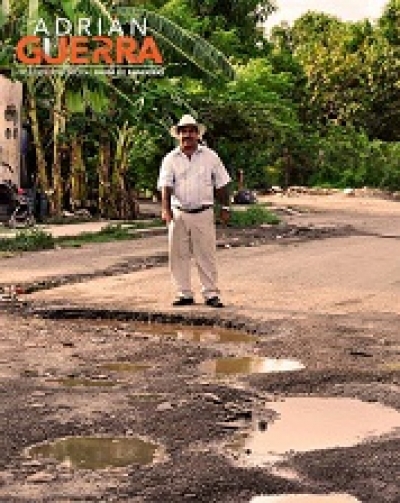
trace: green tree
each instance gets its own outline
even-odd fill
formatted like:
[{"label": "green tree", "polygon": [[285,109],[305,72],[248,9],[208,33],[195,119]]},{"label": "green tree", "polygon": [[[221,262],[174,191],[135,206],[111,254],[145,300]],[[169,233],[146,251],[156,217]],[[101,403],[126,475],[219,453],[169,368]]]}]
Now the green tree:
[{"label": "green tree", "polygon": [[399,138],[399,106],[399,89],[397,84],[399,76],[398,48],[391,45],[380,29],[373,27],[369,21],[354,23],[344,23],[334,17],[318,13],[309,13],[296,20],[292,28],[280,27],[274,30],[273,35],[280,57],[277,62],[293,66],[293,60],[299,63],[306,76],[306,83],[299,87],[303,90],[297,95],[301,102],[301,117],[304,122],[312,124],[322,131],[331,123],[343,125],[347,124],[357,128],[365,129],[371,137],[377,137],[388,140]]},{"label": "green tree", "polygon": [[199,92],[195,102],[202,117],[205,117],[209,128],[207,140],[211,146],[217,148],[227,165],[233,178],[237,178],[239,170],[244,170],[246,186],[265,190],[271,183],[266,167],[275,164],[282,154],[282,149],[292,143],[293,139],[299,132],[300,127],[295,106],[291,98],[293,84],[289,74],[276,74],[267,59],[251,59],[246,65],[242,65],[237,68],[237,79],[227,84],[225,88],[206,93]]},{"label": "green tree", "polygon": [[231,0],[209,0],[205,1],[191,0],[171,0],[162,7],[161,12],[189,30],[198,34],[224,52],[229,54],[236,60],[246,61],[251,57],[257,57],[265,55],[265,49],[269,52],[269,45],[264,38],[261,24],[274,9],[274,3],[270,0],[266,1],[248,0],[235,1]]},{"label": "green tree", "polygon": [[390,45],[395,46],[400,46],[400,0],[389,0],[384,9],[382,15],[379,20],[378,23],[385,38],[389,41]]}]

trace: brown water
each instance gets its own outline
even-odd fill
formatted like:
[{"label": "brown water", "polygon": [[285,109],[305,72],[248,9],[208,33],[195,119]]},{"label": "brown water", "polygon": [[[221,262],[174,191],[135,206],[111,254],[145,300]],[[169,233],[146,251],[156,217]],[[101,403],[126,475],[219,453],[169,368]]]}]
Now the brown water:
[{"label": "brown water", "polygon": [[247,333],[216,327],[202,327],[187,326],[176,324],[135,324],[135,333],[139,335],[142,334],[149,334],[157,336],[172,337],[190,342],[203,343],[232,344],[253,343],[257,341],[257,338]]},{"label": "brown water", "polygon": [[240,452],[245,465],[260,466],[273,463],[292,453],[304,452],[316,450],[349,447],[356,445],[364,441],[375,439],[384,434],[400,434],[400,413],[395,410],[376,403],[366,403],[356,399],[342,398],[295,397],[276,402],[267,403],[265,408],[274,410],[277,414],[276,418],[259,428],[260,418],[254,422],[253,430],[237,439],[232,447]]},{"label": "brown water", "polygon": [[36,459],[49,458],[53,458],[60,462],[65,463],[75,468],[92,469],[92,470],[103,469],[109,467],[121,467],[133,464],[147,465],[153,461],[157,447],[156,445],[142,440],[138,438],[130,438],[71,437],[58,440],[52,443],[41,444],[29,448],[28,454]]},{"label": "brown water", "polygon": [[115,382],[102,379],[96,379],[74,378],[63,378],[56,381],[56,382],[66,387],[110,387],[115,385]]},{"label": "brown water", "polygon": [[249,503],[355,503],[359,502],[359,500],[350,495],[342,494],[334,494],[328,495],[320,494],[316,495],[310,494],[299,494],[297,495],[261,496],[257,496],[251,499]]},{"label": "brown water", "polygon": [[300,362],[295,360],[252,357],[230,357],[226,358],[221,358],[204,362],[200,366],[201,371],[207,373],[215,375],[255,374],[258,373],[272,373],[296,371],[303,369],[304,365]]},{"label": "brown water", "polygon": [[237,344],[254,343],[258,340],[256,337],[246,333],[227,329],[220,327],[192,326],[176,324],[149,323],[131,322],[121,322],[113,320],[91,320],[91,325],[108,332],[112,329],[118,331],[118,329],[122,330],[128,337],[139,337],[148,336],[149,339],[153,338],[156,339],[162,337],[169,337],[190,342],[201,343],[232,344]]},{"label": "brown water", "polygon": [[207,343],[228,344],[254,343],[257,339],[251,335],[239,332],[219,330],[214,329],[208,330],[204,328],[200,330],[179,330],[176,336],[180,339],[198,343]]},{"label": "brown water", "polygon": [[210,328],[204,327],[190,327],[175,325],[166,327],[153,327],[153,333],[158,335],[171,336],[181,340],[198,343],[236,344],[249,343],[255,343],[258,339],[251,335],[241,332],[214,327]]},{"label": "brown water", "polygon": [[125,372],[134,373],[142,371],[147,369],[151,366],[144,364],[140,364],[128,362],[113,362],[109,363],[103,364],[101,366],[102,369],[111,371],[120,372]]},{"label": "brown water", "polygon": [[400,362],[396,363],[390,363],[382,365],[381,368],[384,370],[392,371],[396,371],[400,370]]}]

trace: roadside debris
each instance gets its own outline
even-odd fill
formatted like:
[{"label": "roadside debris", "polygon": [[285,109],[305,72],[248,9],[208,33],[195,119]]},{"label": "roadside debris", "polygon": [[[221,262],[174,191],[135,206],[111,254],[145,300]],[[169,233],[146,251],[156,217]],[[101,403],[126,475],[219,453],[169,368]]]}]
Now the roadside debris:
[{"label": "roadside debris", "polygon": [[2,285],[4,286],[0,286],[0,302],[8,302],[17,301],[18,299],[18,295],[24,293],[22,288],[20,286],[16,285]]}]

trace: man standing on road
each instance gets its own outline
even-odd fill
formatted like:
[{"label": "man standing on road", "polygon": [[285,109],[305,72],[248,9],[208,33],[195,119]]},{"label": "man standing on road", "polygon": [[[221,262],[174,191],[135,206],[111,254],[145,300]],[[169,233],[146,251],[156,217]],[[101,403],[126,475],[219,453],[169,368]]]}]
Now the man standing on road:
[{"label": "man standing on road", "polygon": [[178,296],[173,303],[175,307],[195,304],[191,287],[190,268],[191,253],[193,253],[198,269],[205,304],[211,307],[223,307],[217,286],[216,245],[216,233],[213,206],[215,193],[217,201],[221,204],[220,220],[225,224],[229,221],[229,194],[227,188],[230,178],[218,155],[212,150],[199,143],[205,131],[205,127],[189,115],[184,115],[176,126],[171,127],[171,135],[179,141],[179,145],[164,157],[159,174],[158,186],[162,196],[162,217],[168,225],[169,241],[169,261],[172,278]]}]

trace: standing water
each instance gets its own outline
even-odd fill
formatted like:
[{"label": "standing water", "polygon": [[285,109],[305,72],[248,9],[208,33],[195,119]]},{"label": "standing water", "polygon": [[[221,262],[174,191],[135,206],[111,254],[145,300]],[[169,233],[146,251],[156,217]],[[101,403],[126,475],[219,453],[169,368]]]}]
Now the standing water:
[{"label": "standing water", "polygon": [[257,496],[251,499],[249,503],[357,503],[360,501],[349,495],[343,494],[322,495],[324,494],[296,494],[298,495],[262,496]]},{"label": "standing water", "polygon": [[244,452],[243,459],[246,465],[259,466],[273,463],[290,454],[318,450],[350,447],[368,440],[376,440],[380,435],[395,433],[400,427],[400,413],[394,409],[375,403],[368,403],[353,399],[343,398],[293,397],[280,401],[267,403],[265,408],[276,411],[277,415],[271,422],[267,423],[260,418],[251,432],[243,437],[238,443],[239,450]]}]

